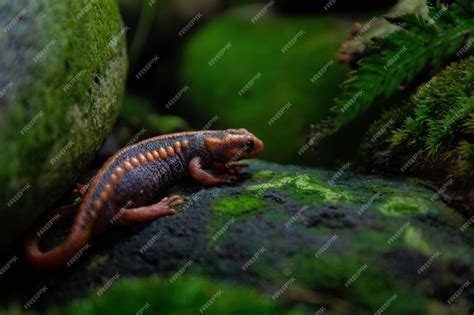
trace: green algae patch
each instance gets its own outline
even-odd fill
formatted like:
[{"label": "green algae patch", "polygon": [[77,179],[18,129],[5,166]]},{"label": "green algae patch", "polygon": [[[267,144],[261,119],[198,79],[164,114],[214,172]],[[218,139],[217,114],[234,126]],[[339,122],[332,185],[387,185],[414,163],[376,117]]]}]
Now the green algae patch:
[{"label": "green algae patch", "polygon": [[393,216],[398,217],[416,214],[420,214],[427,213],[430,209],[430,207],[425,199],[420,198],[416,197],[400,197],[396,196],[389,199],[378,208],[384,214],[388,216]]},{"label": "green algae patch", "polygon": [[51,310],[47,315],[61,315],[65,314],[72,315],[86,314],[93,315],[114,314],[118,315],[129,314],[195,314],[203,313],[210,314],[272,314],[303,315],[302,311],[294,309],[290,311],[283,298],[276,301],[248,287],[231,285],[213,281],[203,277],[184,277],[171,282],[166,279],[155,277],[144,279],[125,279],[119,280],[109,289],[99,296],[94,291],[88,299],[75,302],[69,306]]},{"label": "green algae patch", "polygon": [[[296,200],[304,204],[316,204],[324,202],[336,203],[342,201],[360,201],[360,198],[343,189],[331,185],[322,181],[318,178],[311,175],[299,173],[294,174],[284,173],[280,173],[269,178],[266,182],[248,186],[245,188],[247,191],[254,192],[258,194],[273,190],[283,190]],[[263,174],[269,176],[267,172]]]},{"label": "green algae patch", "polygon": [[404,241],[407,247],[410,248],[414,249],[426,255],[429,255],[434,252],[434,250],[430,244],[423,238],[423,236],[422,232],[418,229],[413,227],[409,227],[404,234]]},{"label": "green algae patch", "polygon": [[217,212],[235,215],[240,215],[251,212],[260,211],[265,208],[266,202],[260,198],[252,196],[240,196],[235,198],[227,197],[223,197],[219,199],[214,203],[213,208]]},{"label": "green algae patch", "polygon": [[253,174],[252,178],[256,180],[263,180],[272,178],[274,176],[274,172],[269,170],[261,170]]}]

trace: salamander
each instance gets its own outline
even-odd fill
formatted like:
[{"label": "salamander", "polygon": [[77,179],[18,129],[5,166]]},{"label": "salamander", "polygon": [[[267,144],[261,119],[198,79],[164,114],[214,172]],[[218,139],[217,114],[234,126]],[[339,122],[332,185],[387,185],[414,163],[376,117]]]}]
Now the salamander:
[{"label": "salamander", "polygon": [[[113,226],[120,226],[142,222],[148,222],[164,216],[175,214],[175,208],[184,202],[178,195],[166,197],[157,203],[152,204],[158,194],[164,189],[190,175],[193,179],[206,186],[232,183],[238,179],[236,172],[247,166],[239,160],[257,157],[264,149],[264,143],[245,129],[227,129],[176,133],[151,138],[123,148],[110,157],[100,169],[83,198],[77,210],[69,233],[61,244],[44,253],[40,248],[41,233],[35,233],[26,240],[25,245],[26,256],[35,267],[42,269],[55,269],[66,265],[88,242],[92,235]],[[222,171],[217,172],[211,169]]]}]

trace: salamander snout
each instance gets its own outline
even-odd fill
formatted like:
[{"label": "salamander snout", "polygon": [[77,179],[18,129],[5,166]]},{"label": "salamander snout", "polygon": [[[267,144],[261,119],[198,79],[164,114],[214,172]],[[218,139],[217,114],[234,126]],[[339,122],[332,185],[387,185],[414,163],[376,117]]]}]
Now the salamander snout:
[{"label": "salamander snout", "polygon": [[245,129],[228,129],[224,131],[220,137],[206,139],[206,148],[211,154],[214,160],[222,162],[235,161],[246,159],[254,158],[261,154],[264,149],[264,143],[254,135]]}]

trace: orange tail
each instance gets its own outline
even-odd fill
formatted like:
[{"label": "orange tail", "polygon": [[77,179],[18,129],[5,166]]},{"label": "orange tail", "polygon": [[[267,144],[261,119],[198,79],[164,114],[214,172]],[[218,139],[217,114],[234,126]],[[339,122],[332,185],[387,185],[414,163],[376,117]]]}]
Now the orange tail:
[{"label": "orange tail", "polygon": [[[69,234],[63,242],[51,250],[43,253],[40,248],[40,244],[43,234],[35,233],[28,238],[25,243],[25,250],[28,260],[36,267],[42,269],[55,269],[74,262],[75,256],[80,256],[83,248],[85,248],[89,239],[92,234],[92,229],[90,224],[84,225],[80,224],[84,221],[80,211],[75,219]],[[60,214],[59,220],[65,219],[72,210],[72,206],[66,206],[58,209],[50,218],[50,221],[56,215]]]}]

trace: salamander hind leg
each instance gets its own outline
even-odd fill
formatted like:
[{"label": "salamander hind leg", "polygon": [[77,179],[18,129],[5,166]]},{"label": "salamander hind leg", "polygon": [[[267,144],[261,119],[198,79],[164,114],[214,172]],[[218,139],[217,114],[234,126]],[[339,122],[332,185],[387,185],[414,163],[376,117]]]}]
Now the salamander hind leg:
[{"label": "salamander hind leg", "polygon": [[124,210],[117,222],[118,225],[125,225],[133,223],[148,222],[156,219],[161,217],[175,214],[175,208],[183,203],[181,197],[176,195],[164,198],[159,202],[155,204],[136,208],[132,208]]}]

